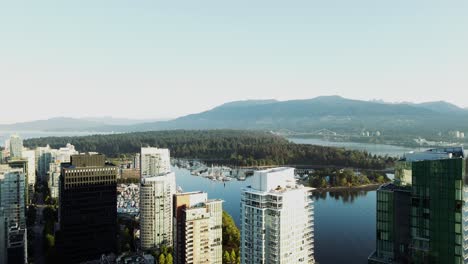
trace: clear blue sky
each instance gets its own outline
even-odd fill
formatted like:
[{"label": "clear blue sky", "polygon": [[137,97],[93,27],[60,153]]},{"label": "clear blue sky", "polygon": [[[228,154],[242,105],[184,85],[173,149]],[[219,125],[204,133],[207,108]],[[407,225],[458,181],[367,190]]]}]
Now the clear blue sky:
[{"label": "clear blue sky", "polygon": [[437,0],[299,0],[173,1],[65,0],[15,1],[0,0],[0,98],[2,107],[0,123],[29,120],[59,116],[108,116],[138,118],[173,117],[208,109],[227,101],[248,99],[271,98],[283,100],[335,94],[357,99],[383,99],[387,101],[422,101],[445,100],[464,107],[468,107],[468,1]]}]

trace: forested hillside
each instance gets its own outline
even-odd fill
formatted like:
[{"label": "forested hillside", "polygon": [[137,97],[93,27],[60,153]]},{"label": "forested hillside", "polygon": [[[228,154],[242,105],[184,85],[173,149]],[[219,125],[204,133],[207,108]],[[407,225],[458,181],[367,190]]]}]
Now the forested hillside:
[{"label": "forested hillside", "polygon": [[385,157],[375,157],[365,152],[348,150],[337,148],[297,144],[292,143],[281,137],[267,132],[231,130],[176,130],[168,131],[142,132],[105,135],[99,135],[76,137],[53,137],[29,139],[24,142],[25,146],[31,147],[44,146],[48,144],[52,147],[58,148],[69,143],[73,144],[81,152],[95,151],[105,154],[110,157],[116,157],[123,154],[129,154],[139,152],[141,147],[152,146],[170,149],[172,157],[198,159],[206,160],[228,165],[250,166],[273,165],[323,165],[377,169],[385,168],[392,163],[393,159]]}]

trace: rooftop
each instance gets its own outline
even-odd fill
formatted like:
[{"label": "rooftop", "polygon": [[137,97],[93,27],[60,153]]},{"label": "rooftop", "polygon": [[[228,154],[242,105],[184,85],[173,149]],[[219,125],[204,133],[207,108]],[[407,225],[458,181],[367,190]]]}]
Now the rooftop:
[{"label": "rooftop", "polygon": [[465,158],[464,150],[463,147],[450,147],[448,148],[439,148],[429,149],[425,151],[421,152],[412,152],[406,153],[402,161],[407,161],[412,162],[416,161],[429,160],[450,159],[455,158]]},{"label": "rooftop", "polygon": [[411,189],[410,187],[404,186],[395,185],[394,183],[388,183],[381,185],[378,190],[398,191],[410,191]]}]

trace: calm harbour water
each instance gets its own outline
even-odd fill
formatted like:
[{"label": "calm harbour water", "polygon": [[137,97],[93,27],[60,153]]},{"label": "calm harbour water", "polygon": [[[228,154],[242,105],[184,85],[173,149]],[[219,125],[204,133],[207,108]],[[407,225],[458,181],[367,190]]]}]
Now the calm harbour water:
[{"label": "calm harbour water", "polygon": [[[375,191],[364,191],[352,190],[317,194],[315,204],[315,257],[319,264],[344,263],[366,263],[368,255],[372,252],[375,247]],[[173,170],[176,174],[177,185],[181,187],[185,191],[204,191],[208,193],[209,198],[216,198],[224,200],[223,208],[233,217],[237,225],[239,225],[240,219],[240,188],[250,185],[249,180],[243,181],[232,181],[224,183],[212,181],[202,177],[196,176],[192,176],[188,170],[173,167]]]},{"label": "calm harbour water", "polygon": [[[336,142],[315,138],[288,138],[289,141],[299,144],[307,144],[324,146],[337,147],[342,147],[347,149],[354,150],[366,151],[372,154],[384,156],[386,155],[394,157],[400,157],[405,153],[411,151],[415,151],[419,149],[416,149],[400,146],[381,144],[362,143],[352,142]],[[424,148],[420,150],[425,150]]]}]

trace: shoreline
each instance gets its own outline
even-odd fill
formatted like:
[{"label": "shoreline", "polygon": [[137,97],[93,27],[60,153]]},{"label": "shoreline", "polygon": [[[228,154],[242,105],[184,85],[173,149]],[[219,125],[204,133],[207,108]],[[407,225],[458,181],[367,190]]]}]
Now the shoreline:
[{"label": "shoreline", "polygon": [[322,188],[315,188],[315,190],[313,191],[322,192],[339,191],[358,190],[377,190],[382,184],[386,184],[385,183],[379,184],[381,183],[372,183],[374,184],[370,184],[358,186],[341,186]]},{"label": "shoreline", "polygon": [[[312,137],[296,136],[282,136],[288,139],[316,139],[326,141],[332,143],[352,143],[359,144],[380,145],[398,147],[413,149],[424,148],[426,149],[431,148],[438,148],[448,146],[457,146],[466,144],[466,142],[435,142],[435,144],[427,144],[427,143],[423,145],[411,142],[395,141],[392,140],[376,142],[353,140],[351,137],[346,140],[340,140],[326,139],[322,137],[318,137],[310,136]],[[338,146],[330,146],[333,147],[340,147]],[[325,145],[319,145],[322,146],[327,146]]]}]

